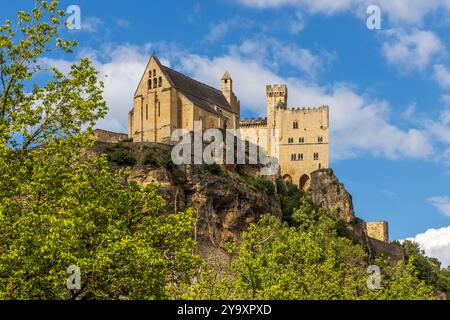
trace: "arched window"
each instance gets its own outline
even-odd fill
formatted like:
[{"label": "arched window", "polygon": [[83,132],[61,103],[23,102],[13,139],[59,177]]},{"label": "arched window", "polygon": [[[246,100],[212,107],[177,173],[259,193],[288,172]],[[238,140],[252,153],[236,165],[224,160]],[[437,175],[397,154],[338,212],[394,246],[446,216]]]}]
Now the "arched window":
[{"label": "arched window", "polygon": [[294,121],[293,124],[293,129],[298,129],[299,128],[298,121]]},{"label": "arched window", "polygon": [[153,87],[154,89],[157,88],[157,80],[155,77],[153,80]]},{"label": "arched window", "polygon": [[299,161],[303,161],[303,154],[301,153],[298,154],[298,159]]},{"label": "arched window", "polygon": [[161,87],[162,85],[162,77],[159,77],[158,80],[158,87]]},{"label": "arched window", "polygon": [[318,143],[323,143],[323,137],[318,137]]},{"label": "arched window", "polygon": [[313,158],[314,156],[314,160],[319,160],[319,153],[314,153]]},{"label": "arched window", "polygon": [[153,69],[153,77],[157,76],[156,75],[156,71],[157,70]]},{"label": "arched window", "polygon": [[288,138],[288,144],[292,144],[294,140],[293,138]]},{"label": "arched window", "polygon": [[302,138],[299,138],[299,143],[302,144],[303,144],[305,140],[304,137],[300,137]]},{"label": "arched window", "polygon": [[152,81],[150,78],[148,81],[148,89],[149,91],[152,87]]}]

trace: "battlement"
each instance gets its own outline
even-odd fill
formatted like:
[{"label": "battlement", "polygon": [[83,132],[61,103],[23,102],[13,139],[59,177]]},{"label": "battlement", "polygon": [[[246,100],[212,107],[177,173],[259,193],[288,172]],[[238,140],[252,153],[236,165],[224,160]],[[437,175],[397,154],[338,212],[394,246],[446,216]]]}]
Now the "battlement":
[{"label": "battlement", "polygon": [[291,111],[301,111],[306,112],[329,111],[329,107],[325,105],[321,105],[323,106],[315,107],[303,107],[289,108],[286,110]]},{"label": "battlement", "polygon": [[267,118],[257,117],[259,118],[242,119],[240,122],[240,126],[243,127],[260,127],[267,126]]},{"label": "battlement", "polygon": [[278,85],[279,84],[275,84],[273,85],[267,85],[266,88],[266,92],[267,96],[287,96],[288,90],[288,89],[286,84]]}]

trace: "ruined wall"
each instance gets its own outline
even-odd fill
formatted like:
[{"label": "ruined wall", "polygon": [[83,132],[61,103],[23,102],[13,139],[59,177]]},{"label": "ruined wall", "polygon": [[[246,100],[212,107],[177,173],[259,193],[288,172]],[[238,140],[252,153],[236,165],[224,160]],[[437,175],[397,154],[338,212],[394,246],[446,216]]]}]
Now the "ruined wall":
[{"label": "ruined wall", "polygon": [[117,133],[99,129],[95,129],[97,130],[94,130],[94,136],[96,140],[97,141],[101,142],[116,143],[126,140],[128,137],[128,135],[123,133]]},{"label": "ruined wall", "polygon": [[388,231],[388,223],[384,221],[380,221],[382,222],[367,222],[367,230],[368,236],[384,242],[389,242]]}]

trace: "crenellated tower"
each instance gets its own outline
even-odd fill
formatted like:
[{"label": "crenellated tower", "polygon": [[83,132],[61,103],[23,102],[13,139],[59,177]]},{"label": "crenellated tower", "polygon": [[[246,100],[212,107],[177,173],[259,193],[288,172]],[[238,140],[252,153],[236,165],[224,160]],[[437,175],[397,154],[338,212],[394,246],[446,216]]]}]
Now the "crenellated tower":
[{"label": "crenellated tower", "polygon": [[[266,85],[267,111],[267,127],[269,136],[268,139],[268,149],[270,153],[272,150],[272,145],[273,141],[270,137],[271,135],[272,129],[279,129],[283,127],[282,119],[283,119],[281,110],[287,110],[288,88],[284,83],[283,85]],[[280,135],[280,139],[282,138]]]}]

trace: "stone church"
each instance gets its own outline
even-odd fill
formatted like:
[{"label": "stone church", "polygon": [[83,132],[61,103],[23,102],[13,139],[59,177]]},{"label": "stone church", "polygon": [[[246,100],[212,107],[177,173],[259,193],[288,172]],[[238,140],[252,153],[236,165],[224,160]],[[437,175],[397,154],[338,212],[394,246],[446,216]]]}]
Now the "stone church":
[{"label": "stone church", "polygon": [[[288,90],[286,85],[270,85],[266,86],[267,108],[267,114],[265,118],[240,120],[240,103],[233,91],[233,81],[229,73],[225,72],[221,80],[221,91],[193,79],[161,64],[154,54],[149,61],[134,95],[133,109],[128,114],[128,137],[137,142],[154,142],[169,143],[174,130],[180,128],[190,131],[194,131],[194,121],[202,121],[203,131],[210,128],[239,129],[242,137],[261,130],[268,133],[267,140],[268,151],[275,142],[279,151],[278,156],[281,173],[285,180],[305,189],[309,187],[310,173],[316,170],[328,167],[328,144],[329,108],[325,106],[314,108],[288,108]],[[269,133],[273,129],[277,129],[279,133],[276,141],[271,141],[272,137]]]}]

